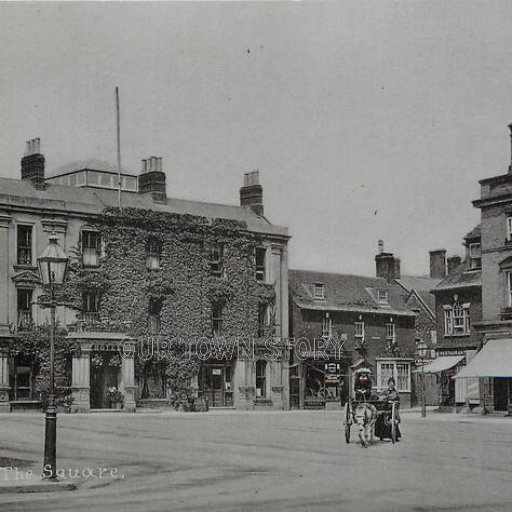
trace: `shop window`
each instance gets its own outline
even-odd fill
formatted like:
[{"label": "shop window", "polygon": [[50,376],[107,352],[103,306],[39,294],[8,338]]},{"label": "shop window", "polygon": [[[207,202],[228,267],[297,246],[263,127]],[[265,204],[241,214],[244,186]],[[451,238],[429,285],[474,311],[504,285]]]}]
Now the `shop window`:
[{"label": "shop window", "polygon": [[81,234],[82,236],[82,257],[83,265],[89,267],[95,267],[99,265],[99,260],[101,248],[100,236],[98,232],[94,231],[87,230],[83,230]]},{"label": "shop window", "polygon": [[209,260],[210,268],[210,274],[217,277],[225,277],[224,272],[224,267],[223,263],[224,257],[224,245],[221,243],[217,243],[212,246],[210,253],[210,262]]},{"label": "shop window", "polygon": [[99,312],[100,308],[100,295],[96,292],[83,292],[83,317],[86,322],[100,322],[100,316]]},{"label": "shop window", "polygon": [[409,392],[411,388],[410,363],[401,361],[391,361],[377,361],[377,385],[379,390],[387,389],[389,379],[392,378],[395,380],[397,391],[404,392]]},{"label": "shop window", "polygon": [[332,319],[330,316],[329,312],[325,312],[323,316],[322,329],[322,337],[327,338],[332,338]]},{"label": "shop window", "polygon": [[26,331],[31,329],[33,323],[32,310],[32,290],[28,289],[17,289],[17,327],[18,331]]},{"label": "shop window", "polygon": [[150,334],[155,335],[160,333],[161,327],[161,317],[162,301],[159,299],[152,298],[149,300],[148,315],[148,325]]},{"label": "shop window", "polygon": [[212,334],[215,336],[220,336],[223,331],[223,310],[224,306],[221,301],[214,301],[212,304]]},{"label": "shop window", "polygon": [[147,245],[147,260],[146,264],[148,269],[155,270],[160,269],[161,257],[161,245],[159,241],[151,238]]},{"label": "shop window", "polygon": [[32,226],[17,225],[17,263],[20,265],[32,265]]},{"label": "shop window", "polygon": [[266,277],[266,249],[263,247],[257,247],[255,254],[256,280],[261,281],[265,281]]},{"label": "shop window", "polygon": [[267,380],[266,377],[267,366],[267,362],[263,360],[258,360],[256,363],[256,398],[265,398],[267,394],[266,391]]}]

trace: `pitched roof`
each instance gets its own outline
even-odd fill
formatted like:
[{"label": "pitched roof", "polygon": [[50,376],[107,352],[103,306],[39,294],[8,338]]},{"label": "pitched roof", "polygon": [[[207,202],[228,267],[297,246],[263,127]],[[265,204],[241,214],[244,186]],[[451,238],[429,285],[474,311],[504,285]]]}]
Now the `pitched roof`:
[{"label": "pitched roof", "polygon": [[435,293],[439,291],[468,287],[477,287],[482,285],[481,276],[481,270],[470,270],[467,262],[463,262],[460,266],[455,269],[452,274],[448,276],[437,285],[432,291]]},{"label": "pitched roof", "polygon": [[[108,162],[92,158],[90,159],[80,160],[68,163],[61,166],[47,176],[49,178],[72,172],[77,172],[85,169],[101,171],[105,171],[111,173],[118,173],[118,167]],[[138,174],[122,167],[120,172],[135,176]]]},{"label": "pitched roof", "polygon": [[[395,283],[389,283],[383,278],[324,272],[297,270],[289,270],[289,287],[293,302],[302,309],[329,311],[343,311],[366,312],[401,315],[415,315],[408,308],[405,302],[404,290]],[[316,283],[324,285],[325,299],[315,299],[313,295],[313,285]],[[389,304],[385,305],[378,302],[378,291],[387,291]]]},{"label": "pitched roof", "polygon": [[[29,181],[0,177],[0,208],[22,208],[42,210],[56,210],[65,214],[73,213],[93,216],[99,214],[105,207],[118,205],[118,190],[96,189],[84,187],[74,187],[47,183],[45,190],[39,190],[33,187]],[[186,214],[211,218],[221,218],[241,221],[246,223],[249,230],[254,232],[287,236],[287,228],[273,225],[264,216],[259,216],[250,208],[238,206],[169,198],[163,203],[153,201],[150,193],[122,192],[122,206],[181,214]]]},{"label": "pitched roof", "polygon": [[435,297],[429,292],[434,288],[442,281],[442,279],[436,278],[432,278],[428,276],[401,276],[401,278],[395,281],[406,290],[410,294],[414,291],[427,308],[429,308],[432,314],[435,308]]},{"label": "pitched roof", "polygon": [[481,224],[476,225],[471,231],[464,236],[464,240],[471,240],[479,238],[481,238]]}]

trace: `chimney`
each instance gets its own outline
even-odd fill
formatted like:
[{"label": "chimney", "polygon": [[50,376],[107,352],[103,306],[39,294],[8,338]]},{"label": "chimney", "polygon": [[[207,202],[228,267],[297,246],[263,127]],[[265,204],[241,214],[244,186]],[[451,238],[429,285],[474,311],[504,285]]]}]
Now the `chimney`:
[{"label": "chimney", "polygon": [[21,179],[24,180],[30,181],[35,188],[42,190],[45,188],[45,157],[40,152],[40,137],[27,141],[27,146],[25,154],[21,160]]},{"label": "chimney", "polygon": [[166,176],[163,171],[162,158],[153,156],[149,158],[142,160],[142,164],[141,173],[138,178],[139,193],[150,193],[154,201],[161,202],[165,202],[167,198],[166,193]]},{"label": "chimney", "polygon": [[393,253],[388,253],[384,252],[384,244],[382,240],[379,240],[378,245],[378,253],[375,257],[376,267],[376,276],[379,277],[385,278],[387,282],[391,282],[395,279],[400,279],[400,259],[394,257]]},{"label": "chimney", "polygon": [[457,268],[461,265],[461,257],[459,256],[453,256],[448,258],[447,259],[447,273],[448,275],[452,275]]},{"label": "chimney", "polygon": [[446,250],[442,249],[438,250],[429,251],[430,257],[430,277],[432,278],[443,279],[446,275]]},{"label": "chimney", "polygon": [[261,216],[264,212],[263,201],[263,192],[262,187],[259,182],[259,170],[244,174],[244,186],[240,190],[240,204],[244,207],[250,207],[256,214]]}]

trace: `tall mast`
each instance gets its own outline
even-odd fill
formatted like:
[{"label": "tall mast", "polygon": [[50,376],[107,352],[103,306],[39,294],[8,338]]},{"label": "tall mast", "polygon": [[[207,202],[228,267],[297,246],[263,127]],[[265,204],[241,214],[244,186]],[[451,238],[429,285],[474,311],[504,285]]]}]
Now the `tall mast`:
[{"label": "tall mast", "polygon": [[118,204],[120,210],[121,208],[121,189],[122,185],[121,166],[121,156],[120,133],[120,110],[119,93],[119,89],[116,85],[115,89],[116,107],[116,118],[117,152],[117,158],[118,180]]}]

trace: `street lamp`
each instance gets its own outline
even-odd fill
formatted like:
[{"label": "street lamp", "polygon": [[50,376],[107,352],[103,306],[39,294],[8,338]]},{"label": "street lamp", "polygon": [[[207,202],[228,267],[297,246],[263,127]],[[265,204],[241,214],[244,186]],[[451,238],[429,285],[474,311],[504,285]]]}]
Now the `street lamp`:
[{"label": "street lamp", "polygon": [[421,362],[421,417],[426,417],[426,392],[425,377],[424,368],[425,364],[425,360],[428,350],[428,345],[421,339],[417,346],[418,350],[418,354],[420,358]]},{"label": "street lamp", "polygon": [[55,344],[55,328],[56,326],[55,317],[57,302],[55,294],[56,287],[62,285],[64,281],[69,259],[58,243],[58,238],[53,232],[49,237],[49,244],[37,259],[38,263],[41,280],[43,285],[49,288],[50,292],[50,309],[51,315],[50,338],[50,387],[48,401],[45,418],[45,437],[43,469],[45,474],[51,473],[49,479],[56,480],[56,430],[57,414],[55,402],[54,362]]}]

